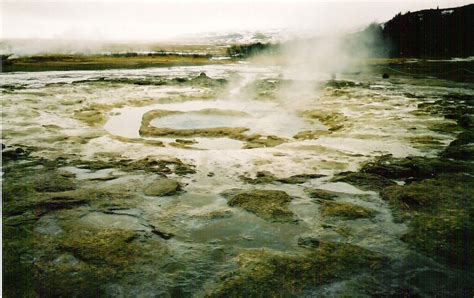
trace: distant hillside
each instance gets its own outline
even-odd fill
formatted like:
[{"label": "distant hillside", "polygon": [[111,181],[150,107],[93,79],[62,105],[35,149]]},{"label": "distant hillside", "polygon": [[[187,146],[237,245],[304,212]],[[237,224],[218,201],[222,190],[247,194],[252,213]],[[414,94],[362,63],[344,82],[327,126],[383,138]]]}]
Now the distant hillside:
[{"label": "distant hillside", "polygon": [[405,14],[398,14],[393,18],[380,26],[381,34],[384,42],[389,44],[390,48],[388,55],[392,57],[446,58],[455,57],[463,57],[474,56],[474,4],[470,4],[462,7],[446,9],[432,9],[413,12],[409,12]]},{"label": "distant hillside", "polygon": [[[342,39],[342,46],[337,54],[346,54],[360,58],[367,57],[418,58],[432,58],[432,59],[474,56],[474,3],[462,7],[443,9],[431,9],[414,12],[400,13],[385,23],[381,24],[374,23],[368,26],[364,30],[344,35]],[[279,46],[316,48],[328,42],[328,36],[321,37],[308,37],[292,39],[287,42],[238,44],[227,49],[227,54],[232,57],[248,57],[262,52],[275,54],[279,52]]]}]

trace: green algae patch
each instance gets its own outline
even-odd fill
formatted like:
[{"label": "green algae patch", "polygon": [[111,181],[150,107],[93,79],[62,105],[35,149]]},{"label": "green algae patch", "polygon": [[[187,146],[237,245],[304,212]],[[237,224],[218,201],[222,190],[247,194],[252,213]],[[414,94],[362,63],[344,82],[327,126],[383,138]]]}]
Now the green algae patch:
[{"label": "green algae patch", "polygon": [[[73,198],[66,196],[62,196],[62,194],[72,191],[76,188],[76,183],[72,179],[62,176],[59,172],[50,170],[33,170],[21,167],[15,168],[6,167],[5,172],[4,181],[2,187],[3,211],[5,215],[12,216],[19,216],[26,213],[25,220],[31,219],[53,210],[73,208],[88,203],[88,198]],[[24,217],[17,217],[15,218],[8,218],[7,222],[20,220]]]},{"label": "green algae patch", "polygon": [[92,104],[88,106],[75,111],[73,115],[74,119],[81,121],[88,125],[93,127],[97,127],[104,124],[106,120],[106,114],[115,107],[119,107],[119,105]]},{"label": "green algae patch", "polygon": [[256,148],[273,147],[277,146],[286,142],[287,142],[287,140],[283,138],[276,136],[262,136],[258,134],[253,135],[249,136],[244,135],[240,136],[236,139],[243,141],[247,142],[246,143],[243,147],[243,149],[252,149]]},{"label": "green algae patch", "polygon": [[59,173],[55,172],[47,172],[49,173],[44,173],[33,178],[34,188],[37,192],[58,192],[70,190],[75,189],[76,185],[74,181],[68,177],[64,177],[64,174]]},{"label": "green algae patch", "polygon": [[163,147],[165,146],[163,142],[158,140],[153,140],[138,138],[130,138],[119,136],[113,135],[109,136],[114,139],[125,143],[144,144],[150,146],[159,147]]},{"label": "green algae patch", "polygon": [[198,144],[198,141],[196,141],[192,139],[176,139],[175,142],[170,143],[169,145],[177,148],[186,149],[195,149],[197,148],[193,148],[192,145]]},{"label": "green algae patch", "polygon": [[463,174],[450,174],[431,179],[428,179],[402,186],[394,186],[384,189],[381,194],[382,198],[389,201],[390,205],[397,210],[399,216],[407,220],[409,229],[402,239],[411,245],[431,255],[453,267],[467,269],[472,268],[474,255],[470,243],[474,242],[474,226],[473,222],[474,210],[474,180],[471,176]]},{"label": "green algae patch", "polygon": [[301,131],[294,135],[293,138],[297,140],[312,140],[320,138],[322,136],[327,135],[331,133],[330,131],[320,130],[304,130],[306,131]]},{"label": "green algae patch", "polygon": [[121,230],[107,229],[105,230],[81,230],[69,233],[59,240],[59,249],[73,254],[77,258],[83,261],[93,263],[97,265],[106,265],[114,267],[125,268],[129,267],[131,262],[133,261],[132,257],[138,254],[138,246],[132,242],[136,237],[136,231]]},{"label": "green algae patch", "polygon": [[3,276],[2,285],[3,295],[6,297],[35,297],[35,278],[33,274],[33,265],[31,261],[33,252],[33,242],[31,237],[32,231],[32,224],[25,224],[21,227],[5,225],[5,214],[2,223],[2,270]]},{"label": "green algae patch", "polygon": [[375,215],[375,211],[364,207],[349,203],[332,202],[326,201],[321,201],[320,212],[323,217],[337,217],[350,220],[354,219],[365,218],[373,218]]},{"label": "green algae patch", "polygon": [[377,253],[350,244],[323,242],[319,242],[316,248],[307,254],[299,256],[291,256],[264,250],[242,252],[237,258],[238,268],[222,276],[221,281],[208,296],[213,297],[281,297],[302,295],[306,290],[360,273],[370,270],[376,270],[383,265],[386,259]]},{"label": "green algae patch", "polygon": [[267,171],[260,171],[256,173],[255,178],[253,178],[243,175],[239,176],[240,179],[245,182],[251,184],[267,184],[277,182],[285,184],[301,184],[313,179],[324,177],[324,175],[318,174],[298,174],[283,178],[279,178]]},{"label": "green algae patch", "polygon": [[455,144],[450,144],[445,150],[442,154],[443,157],[452,159],[461,160],[473,160],[474,158],[474,144],[470,143],[471,144],[461,144],[457,143]]},{"label": "green algae patch", "polygon": [[[36,292],[41,296],[83,297],[90,295],[94,296],[106,294],[106,284],[111,281],[115,282],[126,275],[136,272],[135,266],[148,259],[141,243],[136,240],[139,235],[132,231],[113,229],[85,229],[81,227],[69,227],[66,233],[55,239],[48,237],[38,237],[36,248],[41,254],[34,268],[36,283]],[[165,254],[165,249],[157,241],[153,241],[153,251]]]},{"label": "green algae patch", "polygon": [[79,168],[88,169],[93,171],[111,168],[119,169],[125,172],[142,171],[149,173],[154,173],[163,175],[172,174],[182,175],[193,174],[195,173],[194,167],[195,166],[183,163],[179,158],[172,158],[162,159],[152,156],[148,156],[138,160],[119,158],[115,158],[83,160],[76,160],[69,163]]},{"label": "green algae patch", "polygon": [[388,186],[394,185],[396,183],[382,176],[375,174],[366,173],[360,172],[343,172],[336,175],[331,181],[334,182],[343,182],[355,185],[356,186],[363,190],[369,190],[378,191]]},{"label": "green algae patch", "polygon": [[443,173],[474,172],[474,166],[470,163],[452,160],[436,158],[413,157],[401,158],[394,158],[388,154],[380,157],[373,161],[367,163],[362,166],[361,171],[363,173],[379,175],[391,179],[405,179],[409,178],[418,180],[426,178],[431,178]]},{"label": "green algae patch", "polygon": [[292,199],[286,192],[277,190],[231,190],[222,194],[229,199],[227,204],[232,207],[239,207],[260,217],[266,220],[277,222],[295,222],[294,214],[287,208]]},{"label": "green algae patch", "polygon": [[244,91],[250,95],[253,99],[260,100],[264,99],[269,100],[273,100],[277,97],[280,90],[282,86],[290,86],[290,81],[286,80],[276,79],[270,80],[256,80],[252,82],[245,87]]},{"label": "green algae patch", "polygon": [[434,123],[428,126],[428,130],[429,129],[436,132],[443,133],[453,133],[461,131],[461,129],[456,123],[448,122],[444,122],[440,123]]},{"label": "green algae patch", "polygon": [[303,111],[299,113],[301,117],[306,119],[312,121],[316,120],[322,123],[327,127],[329,131],[337,131],[343,128],[344,124],[347,120],[347,118],[344,114],[335,112],[329,112],[318,110],[306,110],[308,111]]},{"label": "green algae patch", "polygon": [[320,189],[305,189],[305,193],[311,198],[313,198],[323,200],[333,200],[343,194],[343,193],[332,191]]}]

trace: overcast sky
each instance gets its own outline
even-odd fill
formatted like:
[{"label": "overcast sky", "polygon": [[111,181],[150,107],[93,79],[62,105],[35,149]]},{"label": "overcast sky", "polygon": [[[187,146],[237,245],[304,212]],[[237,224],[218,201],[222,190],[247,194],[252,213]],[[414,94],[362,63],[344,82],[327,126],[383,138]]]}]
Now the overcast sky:
[{"label": "overcast sky", "polygon": [[320,33],[352,30],[374,21],[382,22],[387,20],[397,13],[437,7],[443,8],[459,6],[471,3],[473,1],[406,1],[402,0],[382,1],[272,1],[268,0],[238,1],[216,1],[184,0],[166,1],[140,0],[136,1],[126,0],[71,0],[53,1],[37,0],[33,1],[15,0],[1,0],[1,38],[43,38],[117,40],[161,40],[189,34],[212,32],[223,32],[245,30],[261,30],[282,28],[313,31]]}]

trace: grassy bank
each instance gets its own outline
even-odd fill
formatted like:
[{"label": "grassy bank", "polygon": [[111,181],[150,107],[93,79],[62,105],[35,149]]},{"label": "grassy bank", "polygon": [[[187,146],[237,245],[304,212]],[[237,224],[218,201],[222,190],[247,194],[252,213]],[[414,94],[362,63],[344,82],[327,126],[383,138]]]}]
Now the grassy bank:
[{"label": "grassy bank", "polygon": [[229,63],[229,60],[212,60],[206,56],[190,56],[175,55],[135,56],[130,57],[122,56],[94,55],[90,56],[80,55],[46,55],[42,56],[37,56],[13,58],[2,61],[2,72],[47,71],[82,70],[128,69],[155,67],[190,66],[195,65],[218,64]]}]

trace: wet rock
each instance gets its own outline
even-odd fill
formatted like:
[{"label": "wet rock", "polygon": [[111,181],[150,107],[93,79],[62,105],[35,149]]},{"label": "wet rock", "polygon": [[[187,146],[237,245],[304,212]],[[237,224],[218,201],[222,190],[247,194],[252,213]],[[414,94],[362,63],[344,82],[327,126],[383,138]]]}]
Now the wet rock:
[{"label": "wet rock", "polygon": [[129,212],[130,216],[134,213],[129,209],[136,207],[137,203],[137,195],[124,190],[119,188],[117,189],[111,188],[106,190],[88,189],[78,190],[73,192],[69,192],[67,195],[77,199],[83,199],[88,200],[88,204],[95,210],[100,211],[106,213],[119,213],[119,210],[123,210],[123,212]]},{"label": "wet rock", "polygon": [[119,169],[125,172],[138,171],[142,171],[160,174],[170,174],[174,173],[178,175],[186,175],[195,173],[194,167],[191,165],[183,163],[182,161],[176,158],[172,158],[163,160],[152,156],[149,156],[142,159],[136,160],[125,159],[121,158],[102,160],[102,159],[83,161],[84,160],[70,162],[71,164],[79,168],[88,169],[92,171],[113,168]]},{"label": "wet rock", "polygon": [[474,115],[464,114],[458,120],[458,124],[462,127],[467,129],[471,129],[474,128]]},{"label": "wet rock", "polygon": [[[432,297],[440,295],[447,295],[448,293],[440,287],[441,285],[446,286],[447,283],[453,283],[448,273],[439,270],[431,269],[426,269],[424,270],[417,270],[411,274],[407,278],[407,283],[412,285],[416,285],[423,293],[427,294]],[[451,284],[448,288],[456,289],[457,288]],[[457,293],[452,296],[465,296]],[[453,292],[449,290],[449,295],[453,294]]]},{"label": "wet rock", "polygon": [[413,143],[414,146],[420,147],[420,145],[443,145],[443,144],[439,138],[434,136],[426,135],[427,136],[423,136],[409,137],[410,142]]},{"label": "wet rock", "polygon": [[305,191],[309,197],[324,200],[333,200],[341,195],[341,193],[327,190],[319,189],[306,189]]},{"label": "wet rock", "polygon": [[269,296],[282,297],[303,295],[305,289],[312,288],[351,276],[362,273],[366,270],[375,270],[381,267],[386,261],[381,255],[350,244],[321,242],[311,253],[304,255],[292,256],[260,250],[243,252],[237,257],[238,269],[228,273],[220,278],[220,283],[212,287],[212,292],[207,294],[211,297],[252,297]]},{"label": "wet rock", "polygon": [[353,87],[357,86],[356,82],[344,80],[329,80],[326,84],[327,87],[340,88],[344,88]]},{"label": "wet rock", "polygon": [[27,210],[26,208],[14,210],[12,211],[13,208],[9,207],[11,208],[5,208],[3,212],[4,215],[6,215],[3,219],[3,225],[6,226],[17,226],[28,225],[34,223],[39,219],[42,214],[39,214],[33,210]]},{"label": "wet rock", "polygon": [[391,207],[395,209],[399,216],[408,221],[408,231],[401,239],[429,255],[445,262],[450,266],[463,269],[472,268],[474,255],[469,243],[474,242],[474,225],[472,225],[472,219],[474,207],[474,178],[466,174],[443,174],[436,178],[424,180],[401,186],[392,186],[382,190],[381,197],[389,202]]},{"label": "wet rock", "polygon": [[316,248],[320,246],[321,242],[319,239],[312,237],[300,237],[297,242],[299,246],[305,247],[308,248]]},{"label": "wet rock", "polygon": [[220,219],[227,218],[231,217],[233,213],[232,212],[230,209],[223,209],[221,210],[213,210],[203,216],[207,218],[208,219]]},{"label": "wet rock", "polygon": [[63,176],[56,172],[50,173],[44,173],[34,178],[34,189],[38,192],[58,192],[70,190],[77,188],[74,180]]},{"label": "wet rock", "polygon": [[474,170],[473,166],[464,162],[454,161],[437,158],[409,157],[400,159],[389,156],[383,156],[373,161],[365,164],[361,167],[361,172],[366,173],[379,175],[391,179],[406,179],[408,178],[416,180],[434,177],[442,173],[470,172]]},{"label": "wet rock", "polygon": [[190,145],[198,143],[197,141],[190,139],[176,139],[175,142],[178,143],[183,144]]},{"label": "wet rock", "polygon": [[285,178],[281,178],[277,179],[277,181],[282,183],[289,184],[299,184],[304,183],[312,179],[315,179],[320,178],[325,176],[326,175],[318,174],[297,174],[299,175],[295,175]]},{"label": "wet rock", "polygon": [[188,82],[188,79],[180,77],[176,77],[178,78],[173,78],[172,81],[179,83],[184,83]]},{"label": "wet rock", "polygon": [[174,234],[165,232],[158,229],[155,226],[151,225],[150,224],[151,230],[151,232],[156,235],[166,240],[170,239],[170,238],[174,237]]},{"label": "wet rock", "polygon": [[179,148],[188,149],[194,149],[190,146],[193,145],[198,143],[198,142],[194,140],[190,139],[176,139],[175,142],[170,143],[171,146]]},{"label": "wet rock", "polygon": [[119,229],[91,229],[72,223],[63,222],[62,226],[66,231],[59,236],[54,238],[42,236],[37,239],[34,249],[38,252],[31,273],[35,276],[35,294],[46,297],[88,297],[97,295],[107,296],[104,287],[111,283],[136,273],[135,266],[141,267],[141,262],[150,263],[149,255],[151,250],[154,257],[159,257],[167,253],[167,249],[161,241],[151,240],[146,243],[135,240],[140,236],[134,231]]},{"label": "wet rock", "polygon": [[292,199],[286,192],[275,190],[231,190],[224,193],[222,195],[228,198],[228,205],[234,207],[239,207],[269,221],[282,222],[295,222],[294,214],[287,208]]},{"label": "wet rock", "polygon": [[53,210],[68,209],[89,203],[92,198],[88,196],[80,196],[82,190],[74,190],[76,186],[73,180],[62,176],[58,172],[47,170],[46,173],[42,167],[28,168],[24,168],[20,166],[14,166],[16,167],[6,170],[2,196],[4,203],[4,213],[10,216],[14,216],[32,212],[37,216],[47,213]]},{"label": "wet rock", "polygon": [[390,77],[387,73],[383,73],[382,78],[384,79],[388,79]]},{"label": "wet rock", "polygon": [[84,122],[90,126],[94,126],[102,124],[106,121],[104,115],[106,111],[102,111],[98,109],[94,108],[90,108],[88,109],[83,109],[75,112],[74,114],[74,118]]},{"label": "wet rock", "polygon": [[109,213],[101,212],[90,212],[80,218],[77,222],[78,225],[85,227],[97,229],[111,229],[136,230],[134,231],[143,230],[149,230],[149,228],[141,222],[139,218],[125,214],[119,214],[108,212]]},{"label": "wet rock", "polygon": [[299,140],[304,140],[317,139],[322,136],[326,135],[330,133],[330,131],[320,130],[309,130],[305,131],[302,131],[293,136],[294,139]]},{"label": "wet rock", "polygon": [[337,217],[350,220],[361,218],[373,218],[375,215],[375,211],[364,207],[349,203],[335,202],[325,201],[321,201],[320,212],[321,212],[321,216],[326,217]]},{"label": "wet rock", "polygon": [[87,198],[78,198],[74,196],[59,195],[57,196],[53,196],[43,199],[36,201],[33,206],[38,211],[43,210],[40,212],[46,212],[54,210],[74,208],[81,205],[87,204],[90,200]]},{"label": "wet rock", "polygon": [[161,178],[148,185],[144,190],[144,194],[148,196],[166,196],[173,195],[180,191],[181,189],[181,185],[176,181],[171,179],[165,178]]},{"label": "wet rock", "polygon": [[23,149],[19,147],[13,148],[5,148],[5,147],[2,143],[2,158],[4,162],[7,162],[9,160],[16,160],[24,157],[28,155],[28,152],[27,152]]},{"label": "wet rock", "polygon": [[203,72],[201,72],[198,77],[193,78],[188,82],[193,85],[197,85],[206,87],[210,87],[217,88],[225,86],[227,84],[227,80],[223,79],[213,79]]},{"label": "wet rock", "polygon": [[344,114],[335,112],[330,112],[318,110],[309,110],[300,112],[300,116],[309,120],[317,120],[327,126],[329,131],[336,131],[342,129],[344,126],[344,122],[346,122],[347,118]]},{"label": "wet rock", "polygon": [[429,129],[436,132],[445,133],[449,133],[449,134],[453,133],[458,132],[461,130],[459,126],[455,123],[449,122],[442,122],[440,123],[435,123],[428,126],[428,130]]},{"label": "wet rock", "polygon": [[255,178],[252,178],[242,175],[238,177],[243,181],[247,183],[254,184],[266,184],[274,182],[277,178],[271,172],[267,171],[258,171],[256,174]]},{"label": "wet rock", "polygon": [[111,136],[113,135],[109,136],[114,139],[118,140],[122,142],[127,143],[144,144],[157,147],[163,147],[165,146],[163,142],[158,140],[154,140],[139,138],[128,138],[120,136],[115,135]]},{"label": "wet rock", "polygon": [[247,143],[241,148],[244,149],[250,149],[266,147],[274,147],[284,143],[288,140],[275,136],[266,136],[266,137],[259,135],[255,135],[253,136],[243,136],[236,138],[239,140],[245,141]]},{"label": "wet rock", "polygon": [[395,182],[387,179],[382,176],[376,174],[372,174],[360,172],[343,172],[336,175],[331,181],[334,182],[343,182],[355,185],[356,186],[363,190],[373,190],[377,191],[382,189],[388,186],[395,185]]},{"label": "wet rock", "polygon": [[248,84],[244,89],[253,99],[259,100],[263,99],[272,100],[276,98],[277,93],[281,88],[283,86],[289,86],[290,81],[278,79],[272,79],[270,80],[256,80]]},{"label": "wet rock", "polygon": [[474,158],[474,144],[464,144],[466,145],[451,146],[453,145],[448,146],[442,153],[441,156],[448,158],[459,160],[473,160]]},{"label": "wet rock", "polygon": [[227,218],[232,217],[233,213],[231,208],[223,208],[215,209],[215,207],[210,207],[212,208],[204,208],[195,212],[192,213],[192,216],[198,219],[209,220],[213,220]]},{"label": "wet rock", "polygon": [[127,266],[130,262],[130,257],[138,253],[137,246],[131,243],[137,236],[134,231],[126,230],[107,229],[103,230],[79,230],[74,233],[66,234],[60,241],[59,246],[61,250],[72,253],[77,258],[83,261],[90,262],[97,264],[105,264],[122,267]]},{"label": "wet rock", "polygon": [[318,174],[299,174],[284,178],[279,178],[275,176],[271,173],[267,171],[260,171],[256,173],[255,178],[251,178],[243,175],[240,176],[240,179],[245,182],[251,184],[267,184],[271,183],[278,182],[286,184],[301,184],[306,182],[309,180],[324,177],[324,175]]},{"label": "wet rock", "polygon": [[56,219],[52,216],[47,215],[42,217],[38,221],[35,227],[35,232],[41,234],[53,236],[57,236],[63,233],[63,231],[59,225],[58,224]]},{"label": "wet rock", "polygon": [[449,145],[450,146],[464,145],[472,143],[474,143],[474,130],[466,130],[461,133],[457,135],[456,139],[452,141]]}]

